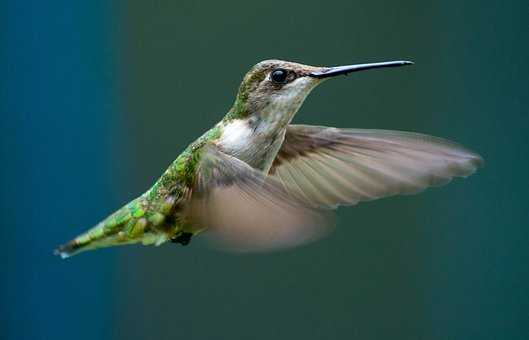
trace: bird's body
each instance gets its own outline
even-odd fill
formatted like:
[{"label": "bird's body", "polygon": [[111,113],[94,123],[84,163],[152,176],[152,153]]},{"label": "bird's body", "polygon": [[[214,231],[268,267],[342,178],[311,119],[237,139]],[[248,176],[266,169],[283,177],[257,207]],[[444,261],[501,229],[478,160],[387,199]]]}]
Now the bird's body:
[{"label": "bird's body", "polygon": [[307,242],[324,233],[326,221],[326,211],[340,205],[402,193],[419,191],[428,186],[445,183],[455,176],[466,176],[472,173],[481,162],[480,157],[453,143],[433,137],[412,133],[377,130],[343,129],[289,124],[311,90],[325,78],[368,68],[403,65],[407,62],[383,63],[331,68],[315,67],[275,60],[258,63],[244,78],[232,108],[222,120],[185,149],[147,192],[123,207],[91,229],[58,249],[58,254],[66,257],[85,250],[115,245],[137,243],[160,245],[169,240],[186,245],[192,236],[207,229],[223,247],[243,251],[264,250],[287,247]]}]

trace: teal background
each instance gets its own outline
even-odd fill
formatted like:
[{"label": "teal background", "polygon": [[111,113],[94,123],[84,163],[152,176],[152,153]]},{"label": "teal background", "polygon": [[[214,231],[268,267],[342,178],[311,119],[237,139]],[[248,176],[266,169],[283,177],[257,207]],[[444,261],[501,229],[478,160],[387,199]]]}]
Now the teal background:
[{"label": "teal background", "polygon": [[[525,1],[324,1],[208,2],[204,1],[48,2],[7,0],[2,3],[0,122],[1,134],[0,259],[0,339],[8,339],[420,339],[525,339],[529,337],[529,258],[528,149],[529,9]],[[186,248],[170,244],[158,248],[124,247],[90,252],[65,261],[52,256],[50,251],[147,189],[186,145],[219,120],[230,106],[242,76],[255,63],[266,58],[278,58],[316,65],[333,65],[409,58],[417,63],[412,67],[365,72],[327,82],[310,95],[294,122],[344,127],[396,129],[423,132],[458,141],[483,155],[487,165],[471,177],[413,196],[401,196],[339,209],[337,230],[325,240],[305,247],[273,254],[236,256],[212,250],[199,238]]]}]

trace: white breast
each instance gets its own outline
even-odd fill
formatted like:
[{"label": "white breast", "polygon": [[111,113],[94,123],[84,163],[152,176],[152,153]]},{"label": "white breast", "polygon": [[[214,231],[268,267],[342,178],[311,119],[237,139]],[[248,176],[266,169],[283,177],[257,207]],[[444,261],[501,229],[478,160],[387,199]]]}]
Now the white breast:
[{"label": "white breast", "polygon": [[237,119],[230,122],[226,125],[224,127],[219,143],[222,148],[227,151],[234,151],[243,149],[248,147],[252,140],[252,130],[246,120]]},{"label": "white breast", "polygon": [[253,167],[267,172],[283,141],[284,137],[284,131],[272,133],[266,129],[259,126],[252,128],[246,119],[241,119],[231,121],[224,126],[222,134],[218,142],[218,144],[223,151],[247,163]]}]

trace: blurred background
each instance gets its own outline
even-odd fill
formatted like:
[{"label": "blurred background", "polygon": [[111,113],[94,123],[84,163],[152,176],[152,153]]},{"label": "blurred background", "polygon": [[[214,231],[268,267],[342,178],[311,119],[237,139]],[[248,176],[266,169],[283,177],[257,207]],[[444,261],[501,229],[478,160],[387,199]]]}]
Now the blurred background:
[{"label": "blurred background", "polygon": [[[7,0],[1,3],[1,90],[0,339],[525,339],[529,337],[529,228],[528,179],[529,9],[526,1],[307,1],[220,2],[196,1],[56,1],[52,2]],[[51,255],[53,248],[94,224],[147,189],[186,145],[223,117],[231,105],[242,75],[254,64],[270,57],[317,65],[334,65],[401,59],[415,60],[415,67],[366,72],[330,81],[312,92],[294,122],[345,127],[376,128],[418,131],[458,141],[483,155],[487,165],[471,177],[413,196],[394,197],[338,210],[338,229],[325,240],[302,248],[270,254],[237,256],[212,250],[198,237],[186,248],[169,244],[156,248],[133,246],[89,252],[65,261]]]}]

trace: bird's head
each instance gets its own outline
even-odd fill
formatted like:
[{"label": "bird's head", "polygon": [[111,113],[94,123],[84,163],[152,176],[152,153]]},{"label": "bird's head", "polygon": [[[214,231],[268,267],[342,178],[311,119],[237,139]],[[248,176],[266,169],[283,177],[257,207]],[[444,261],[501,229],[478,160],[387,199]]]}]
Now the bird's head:
[{"label": "bird's head", "polygon": [[324,80],[337,76],[359,71],[377,68],[402,66],[412,64],[408,61],[398,61],[331,67],[319,67],[278,60],[265,60],[255,65],[245,76],[241,84],[234,104],[227,117],[232,118],[240,118],[255,117],[262,120],[277,121],[287,124],[300,107],[304,100],[313,88]]}]

